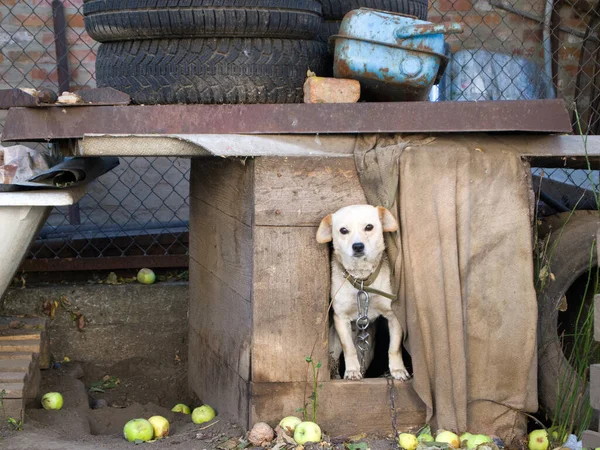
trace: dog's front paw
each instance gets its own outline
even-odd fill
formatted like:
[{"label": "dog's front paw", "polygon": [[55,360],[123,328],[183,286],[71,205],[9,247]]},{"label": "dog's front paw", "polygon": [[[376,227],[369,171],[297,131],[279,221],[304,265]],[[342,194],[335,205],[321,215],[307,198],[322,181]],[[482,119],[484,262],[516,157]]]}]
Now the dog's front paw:
[{"label": "dog's front paw", "polygon": [[411,376],[408,371],[404,368],[400,369],[394,370],[390,370],[392,377],[397,380],[404,381],[408,380]]},{"label": "dog's front paw", "polygon": [[344,379],[351,380],[359,380],[363,378],[363,377],[360,371],[354,370],[346,370],[345,372]]}]

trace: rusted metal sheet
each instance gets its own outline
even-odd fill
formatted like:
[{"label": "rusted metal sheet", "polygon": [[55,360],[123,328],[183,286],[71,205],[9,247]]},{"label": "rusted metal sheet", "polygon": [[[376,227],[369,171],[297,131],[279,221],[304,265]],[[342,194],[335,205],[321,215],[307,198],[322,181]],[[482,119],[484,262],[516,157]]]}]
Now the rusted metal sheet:
[{"label": "rusted metal sheet", "polygon": [[128,105],[131,103],[131,99],[129,95],[125,93],[110,87],[106,87],[100,88],[83,89],[77,92],[77,93],[82,99],[84,103],[98,105]]},{"label": "rusted metal sheet", "polygon": [[39,141],[82,137],[86,134],[148,134],[152,135],[183,134],[300,134],[389,133],[505,132],[571,133],[572,128],[563,100],[533,100],[526,101],[464,102],[419,102],[332,104],[215,105],[104,106],[96,106],[72,108],[55,107],[40,109],[13,108],[8,113],[1,141]]},{"label": "rusted metal sheet", "polygon": [[163,268],[180,268],[187,267],[189,259],[187,255],[162,255],[158,256],[142,256],[78,258],[44,259],[25,260],[20,268],[26,272],[45,272],[68,271],[83,271],[133,269],[137,269],[142,267]]},{"label": "rusted metal sheet", "polygon": [[44,104],[54,103],[57,99],[57,94],[52,91],[44,90],[37,91],[37,95],[35,96],[21,89],[18,89],[8,89],[0,90],[0,110],[16,107],[34,107],[45,106]]}]

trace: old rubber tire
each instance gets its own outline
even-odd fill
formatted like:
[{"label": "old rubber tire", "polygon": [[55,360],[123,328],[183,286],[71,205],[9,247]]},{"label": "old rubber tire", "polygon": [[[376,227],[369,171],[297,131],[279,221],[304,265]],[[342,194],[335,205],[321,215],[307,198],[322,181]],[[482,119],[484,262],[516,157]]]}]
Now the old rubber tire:
[{"label": "old rubber tire", "polygon": [[322,0],[323,17],[327,20],[341,20],[349,11],[363,7],[405,14],[415,16],[419,19],[423,20],[427,20],[428,0]]},{"label": "old rubber tire", "polygon": [[295,103],[303,101],[303,86],[308,68],[319,75],[323,73],[327,50],[325,45],[314,41],[277,39],[207,38],[186,39],[125,41],[100,45],[96,65],[97,83],[99,87],[112,87],[129,94],[134,102],[140,104],[184,104],[197,103],[216,104]]},{"label": "old rubber tire", "polygon": [[[592,266],[597,268],[597,255],[596,248],[592,251],[599,224],[598,211],[577,211],[569,218],[570,213],[561,213],[549,219],[545,225],[551,232],[548,248],[551,253],[549,267],[554,279],[547,278],[545,288],[538,293],[539,320],[538,327],[538,380],[540,405],[551,418],[559,406],[557,399],[557,385],[562,380],[569,380],[571,376],[577,376],[564,353],[559,331],[559,308],[564,297],[577,279],[590,270],[590,257],[592,257]],[[567,298],[567,307],[574,310],[580,308],[581,298]],[[589,397],[589,391],[581,394]]]},{"label": "old rubber tire", "polygon": [[341,20],[323,20],[320,26],[319,32],[316,37],[315,40],[328,45],[333,44],[329,42],[329,37],[333,35],[338,34],[341,23]]},{"label": "old rubber tire", "polygon": [[318,33],[321,21],[321,3],[317,0],[140,0],[90,0],[84,3],[83,10],[86,30],[92,38],[100,42],[160,38],[223,37],[258,37],[312,39]]}]

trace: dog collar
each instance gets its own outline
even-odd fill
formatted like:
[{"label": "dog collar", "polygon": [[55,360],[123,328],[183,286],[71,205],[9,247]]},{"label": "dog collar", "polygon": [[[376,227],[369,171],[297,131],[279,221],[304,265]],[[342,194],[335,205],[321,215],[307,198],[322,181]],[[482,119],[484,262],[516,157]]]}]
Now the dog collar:
[{"label": "dog collar", "polygon": [[371,288],[370,285],[375,281],[379,274],[383,263],[383,257],[376,269],[370,276],[365,279],[360,279],[355,277],[350,274],[344,269],[342,267],[342,274],[346,280],[352,284],[354,288],[370,293],[383,296],[393,301],[396,300],[397,296],[392,294],[390,294],[374,288]]}]

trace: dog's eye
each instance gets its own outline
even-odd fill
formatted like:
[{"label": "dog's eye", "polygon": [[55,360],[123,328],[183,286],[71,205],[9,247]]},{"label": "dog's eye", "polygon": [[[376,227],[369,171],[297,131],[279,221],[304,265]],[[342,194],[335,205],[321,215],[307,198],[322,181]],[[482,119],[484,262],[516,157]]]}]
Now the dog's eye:
[{"label": "dog's eye", "polygon": [[368,224],[367,226],[366,224],[365,231],[372,231],[374,227],[373,226],[372,224]]},{"label": "dog's eye", "polygon": [[343,228],[340,229],[340,233],[344,235],[348,234],[349,232],[349,230],[343,227]]}]

